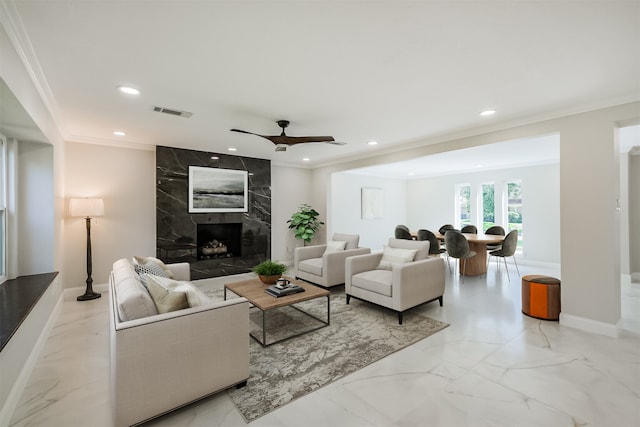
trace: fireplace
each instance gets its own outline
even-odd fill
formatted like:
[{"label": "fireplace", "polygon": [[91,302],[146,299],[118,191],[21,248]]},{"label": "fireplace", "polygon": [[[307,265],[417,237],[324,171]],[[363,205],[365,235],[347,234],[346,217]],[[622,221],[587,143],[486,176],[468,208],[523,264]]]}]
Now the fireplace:
[{"label": "fireplace", "polygon": [[216,224],[197,224],[197,256],[198,260],[238,257],[242,256],[242,223],[218,223]]}]

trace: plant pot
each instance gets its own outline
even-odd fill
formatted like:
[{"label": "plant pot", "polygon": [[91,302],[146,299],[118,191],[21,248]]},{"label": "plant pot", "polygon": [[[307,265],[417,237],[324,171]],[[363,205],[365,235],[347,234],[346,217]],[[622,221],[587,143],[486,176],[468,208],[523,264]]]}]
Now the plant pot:
[{"label": "plant pot", "polygon": [[279,274],[277,275],[271,275],[267,276],[263,275],[258,275],[259,279],[265,284],[269,285],[273,285],[277,280],[279,278],[283,275]]}]

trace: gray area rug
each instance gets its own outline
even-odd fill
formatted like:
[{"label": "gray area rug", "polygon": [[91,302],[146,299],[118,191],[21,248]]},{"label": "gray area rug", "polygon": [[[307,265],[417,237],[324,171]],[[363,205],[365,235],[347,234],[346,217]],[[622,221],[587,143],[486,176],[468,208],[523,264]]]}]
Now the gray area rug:
[{"label": "gray area rug", "polygon": [[[250,376],[246,387],[227,391],[234,403],[248,423],[292,401],[360,369],[390,354],[446,328],[448,324],[425,316],[420,313],[436,302],[415,308],[404,314],[403,325],[398,325],[397,313],[353,298],[347,306],[343,287],[331,290],[330,326],[274,344],[265,348],[252,339],[250,345]],[[267,343],[322,324],[292,308],[283,308],[267,312]],[[326,297],[297,304],[300,308],[326,320]],[[261,312],[253,307],[250,311],[250,328],[255,335],[260,333],[262,323]],[[203,291],[212,298],[222,299],[222,290],[203,287]]]}]

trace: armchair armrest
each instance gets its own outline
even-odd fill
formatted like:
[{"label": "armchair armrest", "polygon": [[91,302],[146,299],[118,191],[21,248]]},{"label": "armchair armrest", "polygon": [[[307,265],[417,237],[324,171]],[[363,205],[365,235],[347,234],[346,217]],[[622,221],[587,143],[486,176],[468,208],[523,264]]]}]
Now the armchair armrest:
[{"label": "armchair armrest", "polygon": [[326,278],[325,280],[329,283],[343,283],[345,280],[345,260],[349,257],[360,255],[369,254],[371,249],[367,248],[356,248],[354,249],[330,252],[323,255],[323,271]]},{"label": "armchair armrest", "polygon": [[423,260],[402,264],[396,264],[392,266],[393,302],[394,308],[400,311],[414,306],[416,301],[428,301],[439,297],[444,294],[445,282],[445,269],[444,260],[440,258],[433,257]]},{"label": "armchair armrest", "polygon": [[326,245],[312,245],[314,246],[296,247],[294,250],[294,268],[298,269],[297,268],[298,263],[307,259],[320,258],[322,257],[326,248]]}]

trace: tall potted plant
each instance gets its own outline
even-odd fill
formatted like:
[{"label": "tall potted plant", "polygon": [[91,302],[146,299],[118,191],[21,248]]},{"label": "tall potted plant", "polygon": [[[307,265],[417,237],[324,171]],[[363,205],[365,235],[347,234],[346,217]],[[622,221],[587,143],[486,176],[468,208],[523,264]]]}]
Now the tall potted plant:
[{"label": "tall potted plant", "polygon": [[297,211],[292,214],[290,219],[287,221],[289,229],[293,229],[296,240],[297,239],[303,240],[304,245],[308,244],[313,238],[318,230],[325,223],[318,219],[319,214],[317,211],[307,204],[302,204]]}]

